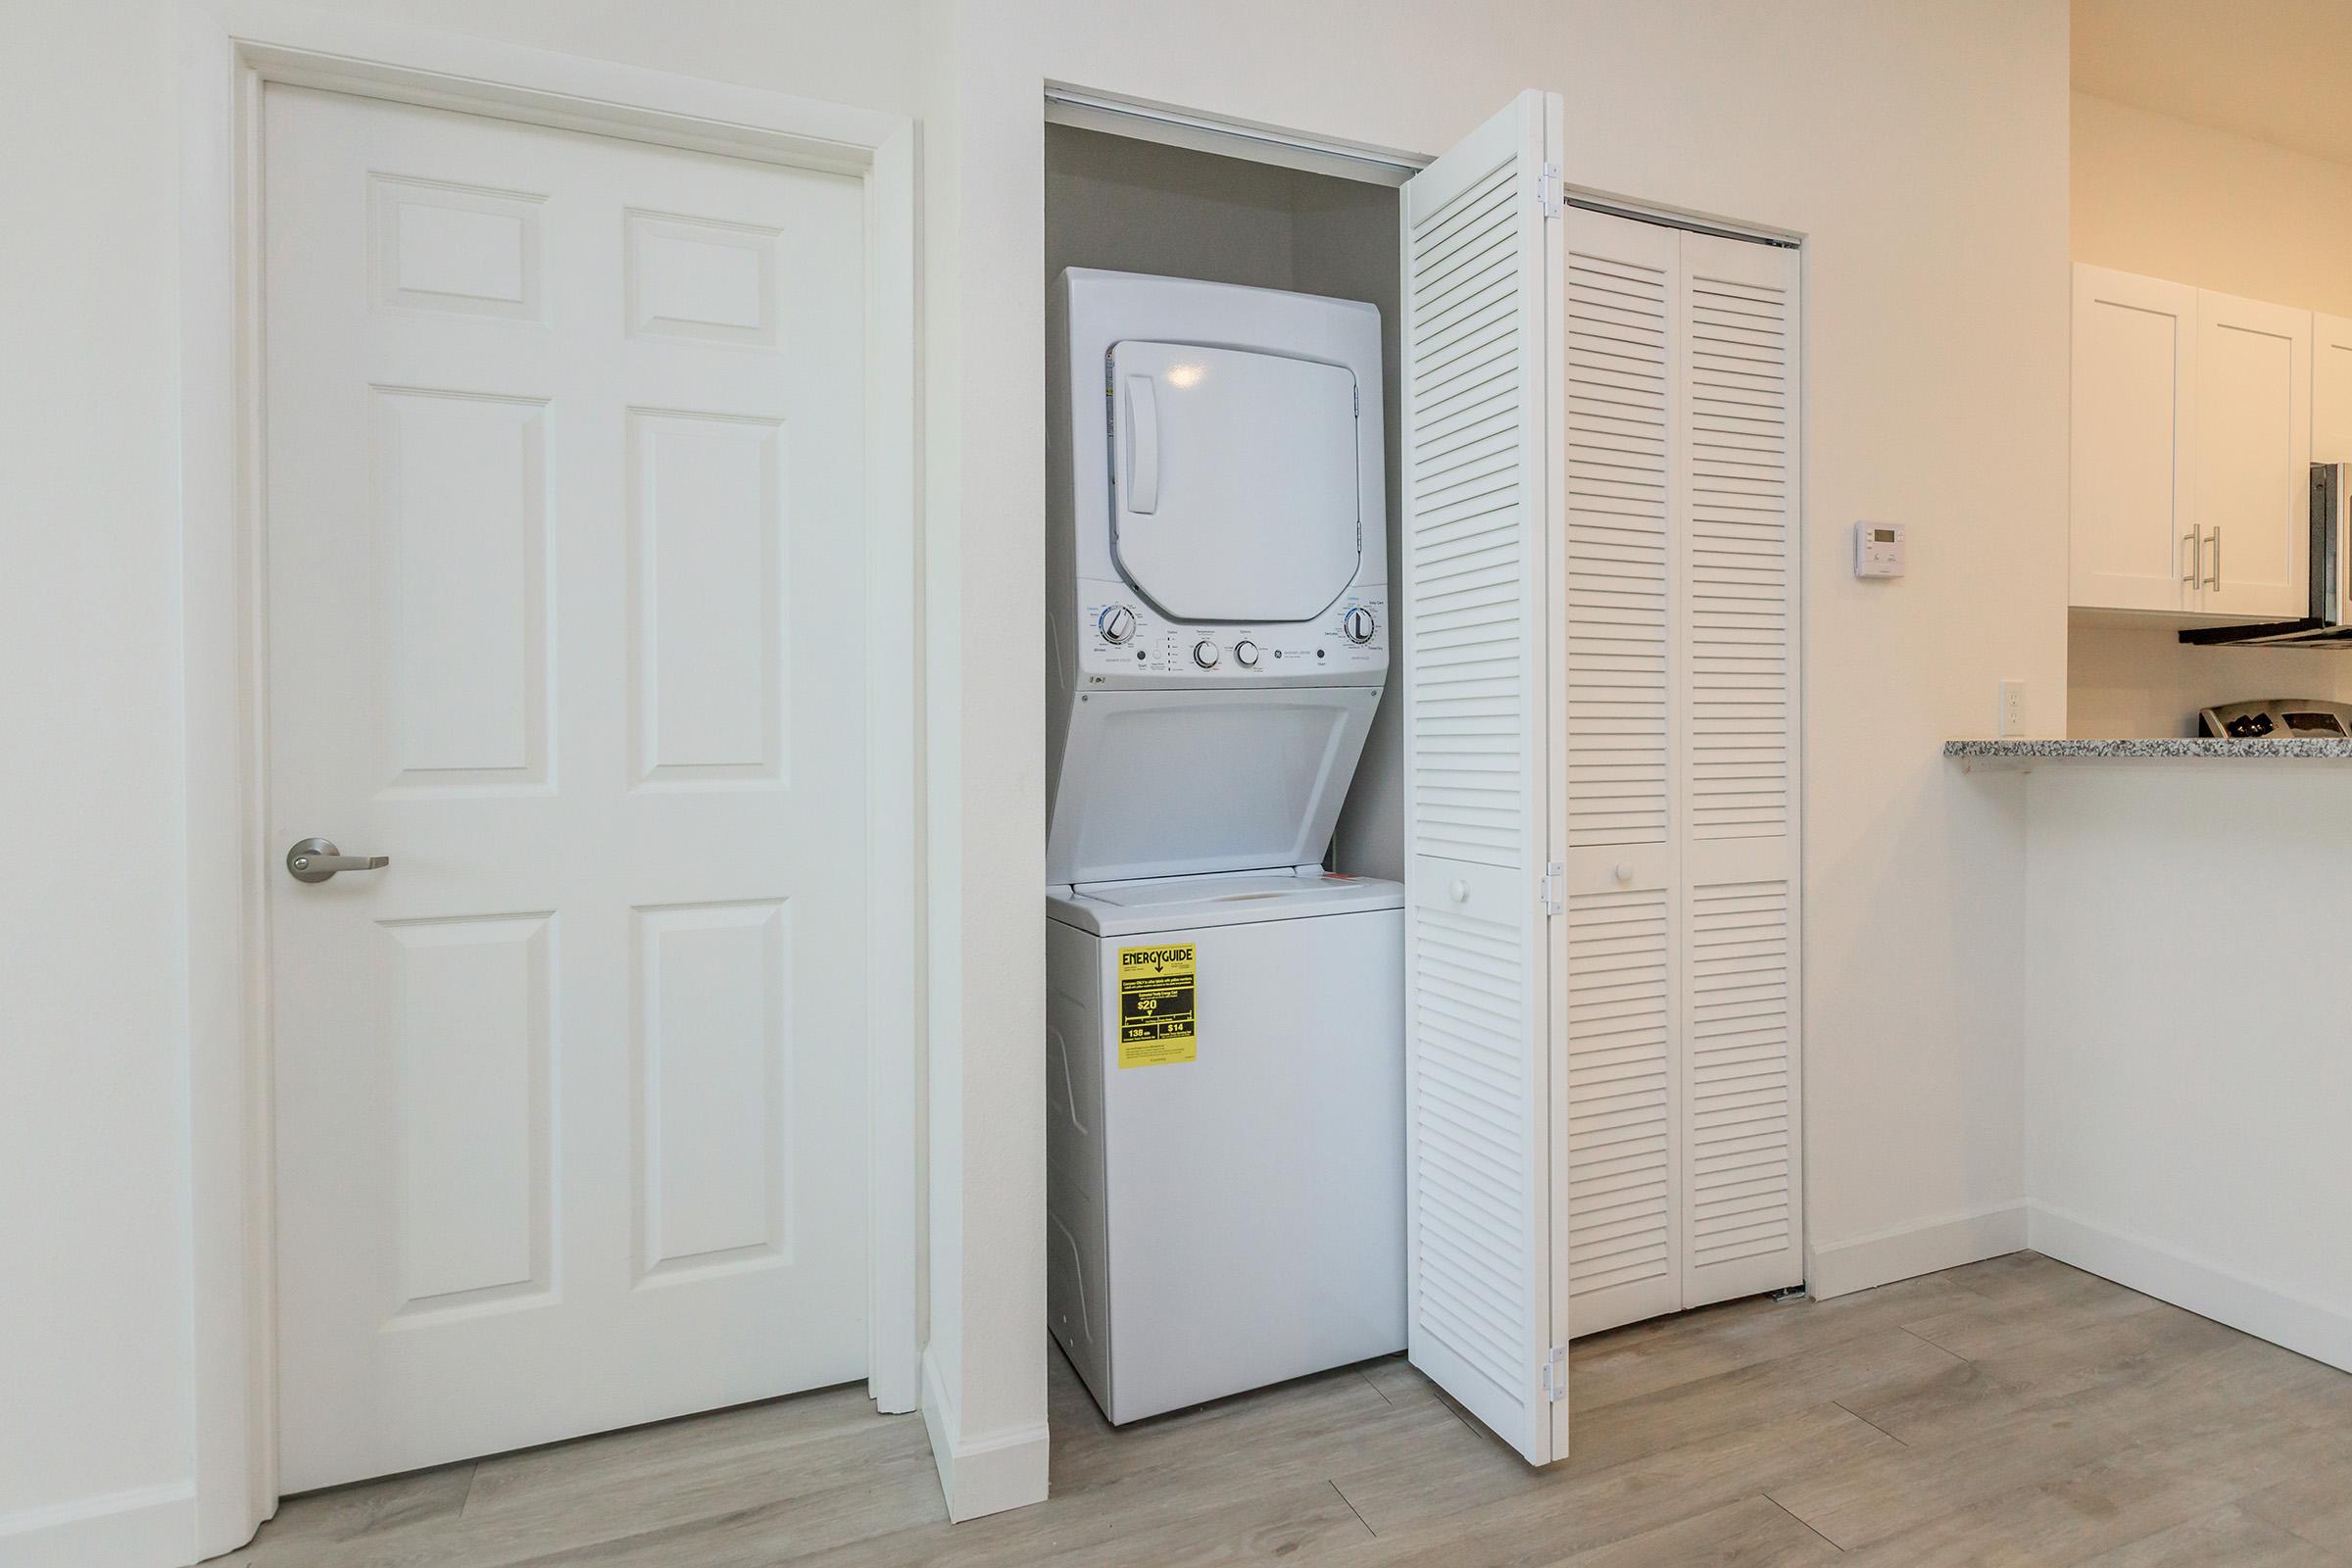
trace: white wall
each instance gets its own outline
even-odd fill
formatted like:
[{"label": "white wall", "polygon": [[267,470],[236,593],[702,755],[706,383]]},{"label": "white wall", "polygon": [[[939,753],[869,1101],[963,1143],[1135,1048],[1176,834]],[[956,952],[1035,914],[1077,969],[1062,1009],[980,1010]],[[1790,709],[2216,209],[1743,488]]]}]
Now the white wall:
[{"label": "white wall", "polygon": [[[2071,243],[2074,260],[2264,300],[2352,317],[2352,168],[2099,97],[2076,92],[2072,97]],[[2214,703],[2274,696],[2352,701],[2352,657],[2340,652],[2209,649],[2182,646],[2172,631],[2094,622],[2074,624],[2070,633],[2068,734],[2084,737],[2192,734],[2197,710]]]},{"label": "white wall", "polygon": [[[0,568],[0,652],[13,674],[0,701],[10,739],[0,759],[0,1563],[91,1568],[188,1561],[195,1540],[188,1005],[178,444],[176,0],[80,0],[80,4],[12,6],[0,118],[12,217],[0,246],[0,471],[7,475],[5,568]],[[918,107],[913,2],[848,5],[809,0],[315,0],[318,6],[908,114]]]},{"label": "white wall", "polygon": [[[1042,87],[1048,79],[1411,151],[1440,152],[1527,85],[1565,93],[1572,182],[1804,231],[1807,298],[1807,1056],[1810,1212],[1818,1284],[1841,1290],[2022,1237],[2020,941],[2023,831],[2015,783],[1962,778],[1936,756],[1941,739],[1987,729],[1999,677],[2025,677],[2037,729],[2063,725],[2067,379],[2067,32],[2057,0],[1953,7],[1829,0],[1802,3],[1325,0],[1272,7],[1243,1],[1108,8],[1067,0],[1000,0],[954,55],[957,154],[929,177],[988,196],[959,208],[957,274],[956,353],[991,372],[934,415],[956,420],[968,532],[1004,544],[1003,561],[964,578],[965,645],[994,651],[1013,687],[1034,689],[1044,415],[1036,387],[1042,359]],[[966,738],[998,760],[990,801],[1008,811],[1000,881],[967,887],[967,914],[987,908],[989,963],[965,991],[966,1019],[988,1019],[991,1064],[1018,1085],[1006,1123],[988,1131],[1004,1181],[995,1222],[967,1214],[965,1247],[990,1247],[1027,1298],[1005,1326],[999,1411],[1036,1405],[1043,1166],[1036,1110],[1042,1004],[1032,914],[1041,739],[1033,708]],[[1859,584],[1846,573],[1848,526],[1861,516],[1911,523],[1912,574],[1899,584]]]},{"label": "white wall", "polygon": [[0,760],[0,1562],[26,1561],[36,1531],[68,1559],[93,1528],[166,1539],[189,1517],[183,998],[174,416],[174,177],[170,37],[156,0],[93,0],[89,5],[12,7],[0,128],[12,216],[0,251],[0,473],[7,476],[0,570],[0,706],[8,737]]},{"label": "white wall", "polygon": [[[966,1513],[1043,1491],[1042,762],[1042,86],[1049,77],[1393,147],[1441,151],[1525,85],[1567,95],[1573,182],[1803,230],[1807,239],[1808,1173],[1817,1283],[1849,1286],[1984,1248],[1992,1232],[1952,1218],[2013,1212],[2019,1198],[2021,831],[2016,791],[1950,773],[1936,743],[1984,727],[1996,677],[2027,677],[2040,729],[2058,726],[2064,675],[2067,32],[2060,0],[1213,0],[1112,8],[1067,0],[858,4],[830,0],[309,0],[317,4],[924,116],[927,554],[930,1334],[925,1396]],[[183,964],[178,541],[173,507],[172,91],[168,0],[18,8],[5,95],[12,192],[2,467],[10,475],[8,783],[0,825],[13,878],[0,1013],[0,1255],[36,1288],[0,1294],[0,1518],[126,1499],[181,1507],[189,1472]],[[1844,574],[1846,527],[1861,515],[1912,524],[1912,576],[1863,586]]]},{"label": "white wall", "polygon": [[2347,926],[2333,893],[2352,879],[2352,832],[2340,764],[2274,762],[2170,764],[2092,763],[2044,767],[2030,778],[2026,1152],[2034,1246],[2110,1277],[2352,1371],[2352,1161],[2344,1154],[2352,1108],[2343,975]]}]

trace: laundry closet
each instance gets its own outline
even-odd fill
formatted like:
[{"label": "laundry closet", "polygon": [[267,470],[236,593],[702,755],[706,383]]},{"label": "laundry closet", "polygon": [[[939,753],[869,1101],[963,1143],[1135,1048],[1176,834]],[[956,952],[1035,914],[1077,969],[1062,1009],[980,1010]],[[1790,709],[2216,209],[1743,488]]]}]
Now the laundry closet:
[{"label": "laundry closet", "polygon": [[1114,1423],[1396,1349],[1535,1463],[1567,1454],[1570,1338],[1803,1281],[1799,1028],[1798,251],[1786,240],[1584,199],[1564,186],[1560,101],[1530,92],[1431,165],[1067,93],[1051,100],[1045,149],[1048,313],[1049,1315],[1055,1337]]}]

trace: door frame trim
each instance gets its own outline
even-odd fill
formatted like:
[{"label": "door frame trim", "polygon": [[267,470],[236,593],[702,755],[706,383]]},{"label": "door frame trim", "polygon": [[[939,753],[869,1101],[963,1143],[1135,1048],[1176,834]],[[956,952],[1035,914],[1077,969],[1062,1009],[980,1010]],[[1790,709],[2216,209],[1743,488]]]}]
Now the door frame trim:
[{"label": "door frame trim", "polygon": [[192,1283],[190,1411],[198,1558],[235,1549],[277,1508],[278,1487],[273,1157],[266,818],[268,707],[262,514],[260,109],[267,84],[292,84],[850,174],[864,184],[867,251],[867,574],[870,1163],[869,1393],[883,1412],[913,1410],[919,1397],[919,1045],[925,1012],[922,909],[922,735],[917,416],[916,125],[906,117],[268,0],[179,0],[175,33],[179,132],[180,363],[187,955],[188,1266]]}]

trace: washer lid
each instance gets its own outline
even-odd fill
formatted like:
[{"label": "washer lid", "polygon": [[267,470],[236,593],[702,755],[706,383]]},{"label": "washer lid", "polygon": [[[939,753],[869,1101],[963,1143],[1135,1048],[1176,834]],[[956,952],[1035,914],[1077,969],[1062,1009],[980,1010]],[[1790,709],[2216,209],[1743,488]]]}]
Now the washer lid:
[{"label": "washer lid", "polygon": [[1112,345],[1110,369],[1114,549],[1119,567],[1136,589],[1171,617],[1200,621],[1304,621],[1334,603],[1355,577],[1360,552],[1355,376],[1340,367],[1278,355],[1129,339]]},{"label": "washer lid", "polygon": [[1403,888],[1396,882],[1310,871],[1286,871],[1210,875],[1078,885],[1069,896],[1049,896],[1049,911],[1054,919],[1105,937],[1325,915],[1401,908]]}]

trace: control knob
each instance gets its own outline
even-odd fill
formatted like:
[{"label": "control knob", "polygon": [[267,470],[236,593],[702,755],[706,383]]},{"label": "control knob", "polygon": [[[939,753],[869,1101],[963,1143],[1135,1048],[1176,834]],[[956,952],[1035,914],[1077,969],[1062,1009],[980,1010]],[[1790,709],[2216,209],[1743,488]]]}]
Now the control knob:
[{"label": "control knob", "polygon": [[1259,651],[1254,642],[1246,639],[1236,643],[1233,650],[1237,662],[1243,668],[1255,668],[1259,660]]},{"label": "control knob", "polygon": [[1376,632],[1376,622],[1372,611],[1361,607],[1355,607],[1347,612],[1343,617],[1342,626],[1345,634],[1350,642],[1360,645],[1371,641]]},{"label": "control knob", "polygon": [[1105,641],[1113,645],[1124,644],[1133,636],[1137,620],[1132,610],[1122,605],[1114,605],[1102,610],[1098,618],[1099,632]]},{"label": "control knob", "polygon": [[1192,653],[1197,664],[1203,669],[1214,668],[1220,661],[1221,651],[1213,641],[1203,639],[1196,643]]}]

